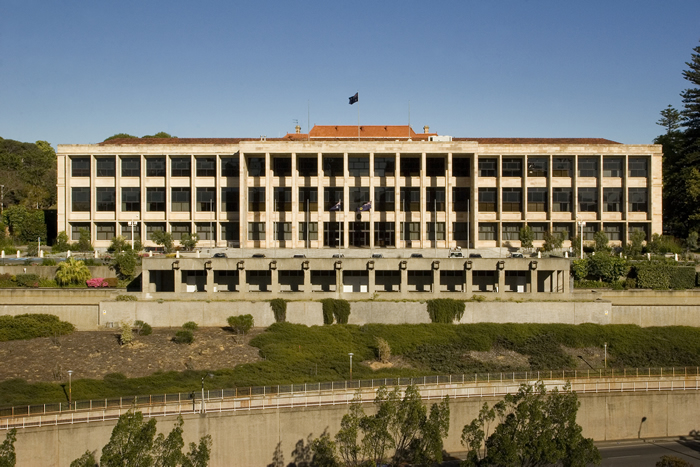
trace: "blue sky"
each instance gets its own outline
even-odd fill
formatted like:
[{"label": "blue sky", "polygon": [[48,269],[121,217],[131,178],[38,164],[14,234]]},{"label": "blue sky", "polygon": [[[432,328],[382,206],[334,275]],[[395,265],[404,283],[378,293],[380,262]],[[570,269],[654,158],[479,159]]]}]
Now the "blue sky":
[{"label": "blue sky", "polygon": [[419,132],[425,124],[438,134],[470,137],[602,137],[629,144],[648,144],[664,130],[655,123],[668,103],[681,108],[679,93],[689,85],[681,74],[700,40],[700,1],[648,1],[370,1],[334,2],[142,1],[4,0],[0,6],[0,136],[23,141],[48,140],[51,144],[96,143],[120,131],[138,136],[163,131],[182,137],[277,137],[293,131],[295,118],[306,132],[308,124],[357,124],[357,105],[349,106],[347,97],[359,91],[360,124],[407,124],[410,105],[411,126]]}]

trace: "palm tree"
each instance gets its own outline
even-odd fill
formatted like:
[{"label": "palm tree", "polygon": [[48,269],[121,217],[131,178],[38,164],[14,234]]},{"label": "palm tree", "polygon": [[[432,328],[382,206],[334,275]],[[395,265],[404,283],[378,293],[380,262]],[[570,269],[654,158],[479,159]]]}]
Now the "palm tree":
[{"label": "palm tree", "polygon": [[59,264],[55,277],[58,284],[62,286],[73,284],[79,284],[84,282],[91,278],[91,274],[88,268],[83,261],[79,261],[71,257]]}]

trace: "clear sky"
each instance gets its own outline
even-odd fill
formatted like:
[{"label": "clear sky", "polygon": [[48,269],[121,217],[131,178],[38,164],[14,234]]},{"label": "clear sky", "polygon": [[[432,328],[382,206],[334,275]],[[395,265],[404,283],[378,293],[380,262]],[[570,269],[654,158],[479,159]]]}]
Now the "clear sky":
[{"label": "clear sky", "polygon": [[0,4],[0,136],[21,141],[47,140],[52,144],[99,142],[121,131],[138,136],[164,131],[180,137],[278,137],[293,131],[295,119],[306,133],[309,124],[357,125],[357,104],[349,106],[348,97],[359,91],[360,124],[405,124],[409,121],[417,132],[427,125],[437,134],[468,137],[602,137],[629,144],[647,144],[664,131],[655,123],[668,103],[681,108],[679,93],[690,85],[681,77],[694,47],[700,45],[700,0],[513,1],[285,1],[3,0]]}]

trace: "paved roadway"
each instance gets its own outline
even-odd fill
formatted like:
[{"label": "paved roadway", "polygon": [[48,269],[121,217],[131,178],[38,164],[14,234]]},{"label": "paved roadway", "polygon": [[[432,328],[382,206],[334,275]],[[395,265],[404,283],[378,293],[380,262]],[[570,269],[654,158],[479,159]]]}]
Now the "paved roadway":
[{"label": "paved roadway", "polygon": [[682,439],[672,439],[641,441],[622,441],[618,443],[601,443],[597,444],[603,460],[600,466],[607,467],[654,467],[659,459],[666,454],[683,459],[696,466],[700,466],[700,441],[690,438]]}]

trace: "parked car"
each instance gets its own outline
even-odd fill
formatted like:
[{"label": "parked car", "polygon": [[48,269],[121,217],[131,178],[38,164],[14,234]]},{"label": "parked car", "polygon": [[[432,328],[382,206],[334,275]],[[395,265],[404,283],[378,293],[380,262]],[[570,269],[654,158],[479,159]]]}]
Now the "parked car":
[{"label": "parked car", "polygon": [[340,253],[336,254],[334,254],[333,253],[332,258],[344,258],[344,254]]},{"label": "parked car", "polygon": [[375,253],[371,255],[371,258],[383,258],[383,255],[379,253]]},{"label": "parked car", "polygon": [[522,258],[524,257],[522,253],[519,253],[515,252],[510,255],[512,259],[513,258]]},{"label": "parked car", "polygon": [[255,254],[254,255],[253,253],[252,258],[265,258],[265,254],[259,253]]},{"label": "parked car", "polygon": [[295,254],[294,253],[293,258],[306,258],[305,254]]},{"label": "parked car", "polygon": [[464,256],[462,252],[450,252],[449,257],[452,258],[464,258]]},{"label": "parked car", "polygon": [[219,253],[215,253],[213,256],[213,258],[227,258],[227,257],[226,253],[220,252]]},{"label": "parked car", "polygon": [[412,258],[423,258],[423,255],[419,253],[413,253],[409,256]]},{"label": "parked car", "polygon": [[470,253],[469,256],[469,258],[482,258],[482,255],[478,253]]}]

